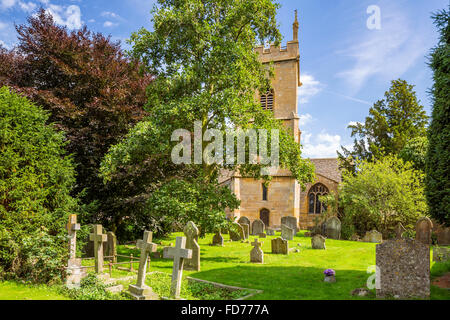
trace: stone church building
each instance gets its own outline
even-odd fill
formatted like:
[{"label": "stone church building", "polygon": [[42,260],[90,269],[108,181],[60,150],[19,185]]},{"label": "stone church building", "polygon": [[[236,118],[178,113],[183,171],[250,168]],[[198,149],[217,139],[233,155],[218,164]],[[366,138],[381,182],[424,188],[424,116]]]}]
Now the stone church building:
[{"label": "stone church building", "polygon": [[[281,218],[285,216],[293,216],[297,218],[299,228],[306,229],[314,226],[314,220],[324,209],[319,200],[319,195],[324,195],[332,191],[336,192],[341,179],[340,172],[338,168],[338,160],[334,159],[309,159],[315,164],[316,182],[307,185],[305,191],[301,191],[300,185],[288,170],[278,169],[268,187],[263,186],[263,181],[241,176],[235,172],[223,172],[219,182],[230,187],[241,202],[240,208],[228,213],[228,217],[247,217],[252,222],[257,219],[261,219],[267,227],[276,228],[281,227]],[[285,47],[271,45],[269,49],[262,46],[255,48],[263,64],[273,63],[274,71],[274,79],[272,79],[272,88],[265,93],[258,96],[262,108],[270,110],[274,113],[275,118],[283,120],[285,126],[291,128],[296,142],[301,143],[301,132],[299,128],[298,103],[298,87],[302,85],[300,75],[298,27],[297,14],[293,26],[293,40],[288,42]]]}]

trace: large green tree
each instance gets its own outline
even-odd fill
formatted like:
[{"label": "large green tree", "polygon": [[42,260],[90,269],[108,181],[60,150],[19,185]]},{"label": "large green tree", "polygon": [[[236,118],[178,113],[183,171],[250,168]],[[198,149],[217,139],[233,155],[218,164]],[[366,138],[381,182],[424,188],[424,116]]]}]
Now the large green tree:
[{"label": "large green tree", "polygon": [[[182,128],[194,133],[194,121],[200,121],[200,134],[208,134],[208,129],[220,130],[220,137],[214,136],[213,141],[219,140],[228,129],[247,128],[279,129],[280,149],[280,165],[291,170],[294,177],[303,185],[313,180],[313,164],[300,158],[300,146],[295,142],[291,132],[275,119],[270,111],[264,111],[254,99],[256,90],[267,90],[273,72],[260,62],[254,48],[266,40],[277,43],[281,40],[275,17],[279,5],[269,0],[186,0],[182,1],[160,0],[153,10],[153,31],[142,29],[132,35],[130,41],[133,47],[130,55],[144,62],[145,71],[155,75],[155,80],[149,87],[149,103],[153,106],[149,116],[132,130],[125,141],[112,148],[103,163],[102,172],[106,180],[113,181],[118,170],[128,166],[129,171],[147,161],[171,162],[171,152],[176,142],[171,142],[171,136],[174,130]],[[186,192],[190,195],[199,194],[206,198],[216,199],[216,194],[222,192],[232,193],[227,187],[219,187],[217,183],[221,169],[239,170],[241,174],[258,178],[270,179],[266,172],[261,172],[262,164],[245,164],[209,163],[203,160],[202,164],[178,164],[177,178],[189,184],[172,184],[170,188],[164,186],[163,190],[171,190],[171,194],[187,206],[192,205],[194,196],[183,197],[184,192],[175,192],[174,187],[189,188]],[[211,220],[218,221],[225,219],[223,212],[226,207],[231,210],[237,207],[238,202],[217,200],[220,208],[213,208],[208,217],[207,210],[202,209],[203,215],[186,215],[185,220],[192,219],[204,228],[209,228]],[[153,197],[167,196],[167,192],[154,192],[149,195],[148,216],[152,216],[159,210],[151,207],[162,202]],[[144,182],[154,191],[167,182],[153,179]],[[200,146],[202,154],[210,148],[209,143],[202,142]],[[225,148],[224,155],[229,155],[230,149]],[[209,200],[204,199],[202,208]],[[166,214],[178,215],[174,211]]]},{"label": "large green tree", "polygon": [[432,120],[428,132],[429,145],[426,160],[426,193],[430,215],[440,222],[450,226],[450,22],[450,5],[448,10],[442,10],[436,13],[433,17],[440,34],[440,39],[438,44],[432,51],[430,65],[433,71],[433,76],[434,84],[431,91],[433,100]]},{"label": "large green tree", "polygon": [[410,139],[426,136],[426,127],[428,118],[423,107],[417,99],[416,94],[413,90],[414,86],[409,84],[404,80],[399,79],[391,81],[391,86],[389,90],[385,92],[384,99],[378,100],[370,109],[364,123],[357,123],[348,127],[352,130],[351,136],[355,138],[352,151],[342,147],[343,153],[338,153],[344,168],[348,169],[355,172],[355,161],[360,160],[367,160],[371,161],[382,158],[385,155],[398,155]]}]

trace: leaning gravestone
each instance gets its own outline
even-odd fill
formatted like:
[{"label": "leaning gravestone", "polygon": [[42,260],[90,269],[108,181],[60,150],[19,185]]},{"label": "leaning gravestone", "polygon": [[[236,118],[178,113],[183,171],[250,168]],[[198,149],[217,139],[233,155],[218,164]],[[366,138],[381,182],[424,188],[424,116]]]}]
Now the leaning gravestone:
[{"label": "leaning gravestone", "polygon": [[190,220],[185,227],[183,231],[186,237],[186,249],[192,249],[192,259],[185,259],[185,266],[184,266],[186,270],[191,270],[200,271],[200,247],[198,243],[198,239],[199,231],[195,224]]},{"label": "leaning gravestone", "polygon": [[450,248],[448,247],[434,247],[433,250],[433,261],[438,262],[445,262],[450,261]]},{"label": "leaning gravestone", "polygon": [[248,239],[249,235],[249,233],[250,225],[245,223],[239,223],[241,226],[244,232],[244,236],[243,240],[244,240]]},{"label": "leaning gravestone", "polygon": [[446,246],[450,245],[450,227],[446,227],[448,228],[438,228],[440,229],[436,232],[437,238],[437,244],[441,246]]},{"label": "leaning gravestone", "polygon": [[271,240],[272,253],[277,254],[289,254],[289,244],[288,240],[282,239],[281,237],[277,237],[277,238]]},{"label": "leaning gravestone", "polygon": [[159,299],[158,295],[154,293],[151,287],[145,285],[145,281],[147,266],[148,258],[151,252],[156,252],[157,248],[156,244],[152,243],[152,232],[148,231],[144,231],[144,235],[143,240],[139,239],[137,242],[136,246],[140,251],[140,257],[138,274],[137,279],[137,283],[134,285],[129,285],[128,289],[131,296],[136,300],[155,300]]},{"label": "leaning gravestone", "polygon": [[315,234],[311,239],[311,243],[312,249],[326,249],[325,241],[326,241],[325,237],[321,236],[323,235]]},{"label": "leaning gravestone", "polygon": [[102,233],[103,229],[101,224],[97,224],[93,226],[93,233],[90,234],[90,241],[93,241],[94,245],[95,267],[95,272],[100,275],[103,271],[103,264],[104,260],[103,249],[103,242],[107,242],[107,235]]},{"label": "leaning gravestone", "polygon": [[281,218],[281,224],[284,225],[288,226],[289,228],[293,229],[295,234],[294,235],[298,232],[298,222],[296,217],[292,216],[285,216]]},{"label": "leaning gravestone", "polygon": [[383,241],[382,236],[382,234],[376,230],[374,230],[366,232],[366,234],[363,238],[362,240],[363,242],[380,243]]},{"label": "leaning gravestone", "polygon": [[213,237],[212,241],[212,245],[217,246],[223,246],[224,244],[224,239],[219,230]]},{"label": "leaning gravestone", "polygon": [[433,225],[431,221],[428,217],[422,217],[417,221],[415,229],[416,229],[416,236],[415,240],[421,242],[426,245],[431,245],[431,237]]},{"label": "leaning gravestone", "polygon": [[244,239],[244,231],[241,225],[237,223],[232,223],[232,225],[229,230],[230,239],[233,241],[239,241]]},{"label": "leaning gravestone", "polygon": [[251,250],[250,255],[250,261],[253,263],[263,263],[264,258],[264,254],[261,248],[262,243],[257,241],[259,240],[256,238],[255,238],[253,243],[251,244],[255,247]]},{"label": "leaning gravestone", "polygon": [[114,263],[117,262],[117,239],[114,233],[110,231],[108,232],[107,233],[107,241],[105,242],[104,247],[105,255],[109,257]]},{"label": "leaning gravestone", "polygon": [[250,225],[251,223],[249,219],[245,216],[243,216],[239,218],[237,222],[240,224],[246,224]]},{"label": "leaning gravestone", "polygon": [[290,227],[285,225],[281,225],[281,237],[286,240],[293,240],[295,232],[295,230],[291,228]]},{"label": "leaning gravestone", "polygon": [[185,248],[186,242],[186,237],[177,237],[175,247],[164,247],[163,254],[164,258],[173,259],[172,283],[171,284],[171,296],[177,299],[180,297],[181,285],[184,260],[192,258],[192,250]]},{"label": "leaning gravestone", "polygon": [[325,224],[326,232],[325,230],[327,238],[338,240],[340,240],[341,236],[341,221],[335,216],[328,219]]},{"label": "leaning gravestone", "polygon": [[382,298],[386,297],[405,298],[427,298],[430,294],[430,253],[429,246],[425,245],[419,241],[415,241],[410,239],[402,239],[398,240],[390,240],[386,241],[381,244],[376,245],[376,262],[377,270],[376,289],[376,296]]},{"label": "leaning gravestone", "polygon": [[269,236],[274,236],[275,234],[275,230],[271,228],[267,228],[266,230],[266,234]]},{"label": "leaning gravestone", "polygon": [[253,221],[252,225],[252,229],[251,231],[252,235],[258,235],[264,233],[265,229],[265,226],[263,221],[259,219],[257,219]]}]

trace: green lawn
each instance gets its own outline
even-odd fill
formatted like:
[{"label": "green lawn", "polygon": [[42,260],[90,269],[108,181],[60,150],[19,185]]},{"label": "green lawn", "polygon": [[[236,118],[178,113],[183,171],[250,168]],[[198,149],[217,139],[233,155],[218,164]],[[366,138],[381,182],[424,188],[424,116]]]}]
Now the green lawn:
[{"label": "green lawn", "polygon": [[[375,244],[349,241],[340,241],[328,239],[326,243],[327,250],[312,250],[311,245],[311,238],[302,236],[304,232],[300,232],[289,244],[290,248],[299,248],[300,252],[296,253],[291,251],[288,256],[271,254],[271,240],[275,236],[269,236],[265,239],[259,239],[263,244],[262,248],[264,252],[264,264],[254,264],[249,262],[250,252],[252,247],[249,243],[229,242],[229,235],[224,235],[225,241],[224,247],[209,246],[213,234],[209,234],[204,238],[198,240],[201,247],[201,272],[185,271],[184,275],[234,286],[263,290],[262,294],[255,295],[250,299],[288,300],[311,299],[364,299],[356,297],[352,297],[350,293],[353,289],[366,287],[366,281],[370,275],[366,271],[368,267],[375,264]],[[28,286],[12,282],[0,282],[0,300],[7,299],[66,299],[62,295],[57,293],[54,288],[43,286]],[[150,271],[160,271],[170,274],[172,270],[172,261],[164,259],[152,259]],[[450,263],[439,263],[431,262],[431,276],[436,277],[450,271]],[[441,299],[450,300],[450,291],[431,286],[431,299]],[[323,278],[323,271],[329,267],[336,271],[337,283],[324,283]],[[121,245],[117,248],[119,254],[139,256],[139,251],[132,246]],[[154,240],[159,244],[158,251],[171,242],[174,246],[176,237],[183,233],[175,233],[162,240]],[[113,269],[113,278],[119,278],[136,273]],[[93,265],[93,260],[84,260],[83,265]],[[147,284],[151,285],[150,274],[147,279]],[[105,272],[108,272],[107,261],[105,261]],[[138,263],[134,263],[134,269],[138,269]],[[375,298],[373,293],[368,299]],[[119,258],[123,262],[126,258]],[[249,238],[253,242],[254,237]]]}]

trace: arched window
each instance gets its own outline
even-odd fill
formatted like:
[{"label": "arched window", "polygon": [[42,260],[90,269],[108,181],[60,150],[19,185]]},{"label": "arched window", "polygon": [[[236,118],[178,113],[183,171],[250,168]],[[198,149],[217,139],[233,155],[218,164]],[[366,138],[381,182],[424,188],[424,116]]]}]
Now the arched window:
[{"label": "arched window", "polygon": [[308,212],[311,214],[319,214],[327,210],[325,204],[321,203],[319,199],[320,196],[323,196],[328,194],[329,192],[327,187],[320,183],[316,184],[310,188],[308,195],[308,208],[309,206]]},{"label": "arched window", "polygon": [[261,107],[265,110],[269,110],[273,111],[274,101],[274,93],[273,89],[269,89],[266,93],[261,95],[260,99]]}]

